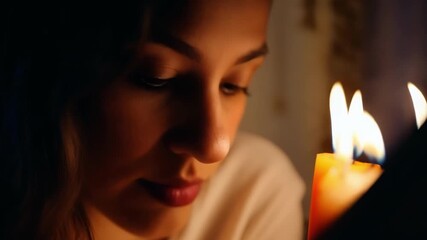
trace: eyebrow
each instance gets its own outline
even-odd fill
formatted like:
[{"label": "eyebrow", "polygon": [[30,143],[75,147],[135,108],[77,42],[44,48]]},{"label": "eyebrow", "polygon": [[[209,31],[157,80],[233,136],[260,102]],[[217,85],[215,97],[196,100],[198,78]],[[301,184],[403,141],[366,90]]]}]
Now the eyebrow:
[{"label": "eyebrow", "polygon": [[174,36],[162,33],[157,32],[152,35],[151,40],[157,43],[163,44],[164,45],[182,54],[183,55],[187,56],[187,57],[196,61],[201,61],[202,57],[198,50],[189,44]]},{"label": "eyebrow", "polygon": [[[160,33],[156,33],[152,35],[151,40],[158,43],[162,44],[196,61],[201,61],[202,58],[201,55],[197,49],[184,41],[174,36],[168,34]],[[250,61],[256,58],[264,56],[268,54],[268,45],[264,42],[261,46],[257,48],[250,51],[236,60],[235,65],[242,64]]]},{"label": "eyebrow", "polygon": [[252,60],[259,57],[262,57],[268,54],[268,47],[266,43],[264,43],[258,48],[253,50],[241,57],[236,61],[236,65],[251,61]]}]

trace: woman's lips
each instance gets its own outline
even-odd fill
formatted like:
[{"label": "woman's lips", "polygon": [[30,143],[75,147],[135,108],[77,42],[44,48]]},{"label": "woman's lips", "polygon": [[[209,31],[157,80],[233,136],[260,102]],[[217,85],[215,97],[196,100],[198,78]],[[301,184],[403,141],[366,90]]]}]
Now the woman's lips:
[{"label": "woman's lips", "polygon": [[202,181],[186,182],[182,182],[177,184],[169,185],[157,183],[141,179],[138,181],[140,185],[144,187],[152,197],[153,197],[164,204],[169,206],[176,207],[184,206],[192,203],[197,196],[201,187]]}]

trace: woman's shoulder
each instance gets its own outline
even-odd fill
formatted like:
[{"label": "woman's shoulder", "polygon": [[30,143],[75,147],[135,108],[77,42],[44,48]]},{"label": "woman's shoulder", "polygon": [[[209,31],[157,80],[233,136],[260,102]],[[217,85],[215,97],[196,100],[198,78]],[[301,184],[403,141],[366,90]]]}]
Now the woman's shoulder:
[{"label": "woman's shoulder", "polygon": [[239,132],[231,149],[220,170],[221,171],[237,171],[241,172],[244,168],[247,174],[253,174],[253,177],[261,177],[261,175],[268,174],[268,175],[275,174],[282,178],[291,179],[295,179],[295,181],[302,181],[291,161],[284,151],[270,140],[259,135],[247,132]]},{"label": "woman's shoulder", "polygon": [[[242,132],[238,134],[232,148],[216,174],[207,182],[194,207],[190,223],[181,239],[212,239],[213,235],[217,239],[281,239],[288,234],[293,234],[300,237],[302,230],[302,219],[301,202],[304,192],[304,184],[288,157],[280,148],[267,139],[251,133]],[[287,239],[296,239],[291,237]]]},{"label": "woman's shoulder", "polygon": [[246,195],[251,196],[251,199],[257,199],[257,204],[263,201],[270,202],[275,198],[281,197],[286,199],[281,200],[297,199],[301,199],[304,193],[305,187],[302,179],[289,158],[283,150],[271,141],[261,136],[252,133],[244,132],[240,132],[237,136],[233,146],[217,173],[212,179],[209,188],[213,189],[218,188],[218,191],[227,191],[231,198],[235,197],[234,201],[241,196]]},{"label": "woman's shoulder", "polygon": [[285,156],[282,150],[271,141],[268,139],[256,134],[248,132],[238,132],[236,138],[232,147],[230,151],[229,156],[233,156],[237,154],[249,157],[253,156],[255,153],[257,157],[261,153],[264,157],[265,154],[272,155],[276,157],[280,157],[282,158]]}]

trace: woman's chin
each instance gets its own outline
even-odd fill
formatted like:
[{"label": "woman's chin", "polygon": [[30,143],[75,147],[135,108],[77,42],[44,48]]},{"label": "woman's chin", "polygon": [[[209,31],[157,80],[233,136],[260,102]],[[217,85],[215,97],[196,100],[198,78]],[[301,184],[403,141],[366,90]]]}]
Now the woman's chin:
[{"label": "woman's chin", "polygon": [[[139,236],[143,236],[152,239],[161,239],[166,237],[170,237],[178,235],[183,229],[187,223],[190,216],[192,204],[189,204],[182,207],[175,207],[167,209],[160,213],[155,216],[150,217],[151,221],[152,222],[148,223],[144,221],[145,225],[144,232],[140,232]],[[137,225],[134,229],[138,231]]]},{"label": "woman's chin", "polygon": [[181,207],[174,207],[162,206],[164,207],[149,210],[135,209],[134,207],[124,206],[122,208],[111,211],[104,211],[92,206],[86,206],[86,210],[91,225],[94,231],[95,239],[133,239],[137,238],[146,239],[162,239],[178,235],[183,229],[187,223],[191,212],[192,204],[188,204]]}]

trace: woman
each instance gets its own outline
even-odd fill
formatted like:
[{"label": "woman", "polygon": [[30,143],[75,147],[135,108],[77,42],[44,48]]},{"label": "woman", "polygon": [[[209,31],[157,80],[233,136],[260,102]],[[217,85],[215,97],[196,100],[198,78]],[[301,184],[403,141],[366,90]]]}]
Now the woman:
[{"label": "woman", "polygon": [[[264,60],[267,50],[265,37],[270,0],[247,0],[153,1],[147,0],[114,4],[104,3],[94,6],[71,3],[44,6],[40,3],[17,4],[8,8],[2,60],[2,78],[7,79],[4,106],[2,151],[4,168],[2,183],[7,195],[3,200],[3,236],[9,239],[158,239],[172,238],[193,239],[233,239],[250,238],[259,239],[262,232],[269,239],[282,237],[283,230],[296,228],[296,235],[300,234],[299,203],[302,193],[301,182],[278,150],[262,140],[248,136],[242,142],[256,146],[251,152],[234,147],[230,153],[244,109],[251,77]],[[268,160],[243,169],[246,160],[267,149],[274,154],[276,160]],[[296,189],[290,192],[288,185],[294,184]],[[270,186],[269,194],[265,191],[264,186]],[[277,220],[270,217],[279,212]]]}]

